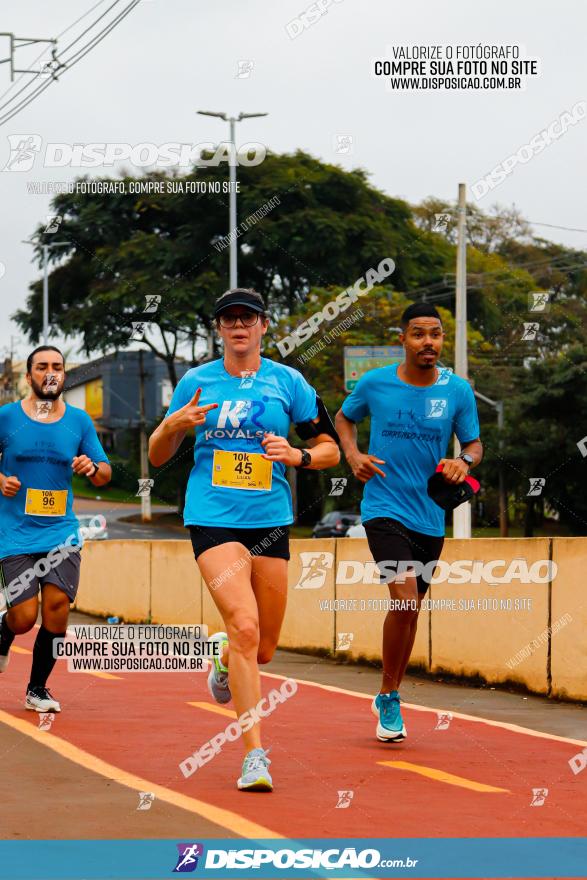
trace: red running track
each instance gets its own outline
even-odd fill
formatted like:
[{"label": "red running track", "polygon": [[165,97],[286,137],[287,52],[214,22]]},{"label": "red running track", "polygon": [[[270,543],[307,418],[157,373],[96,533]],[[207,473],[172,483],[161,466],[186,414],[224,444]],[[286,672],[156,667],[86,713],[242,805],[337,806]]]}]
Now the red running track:
[{"label": "red running track", "polygon": [[[238,815],[286,837],[446,837],[583,836],[587,825],[587,773],[574,775],[567,762],[587,743],[522,732],[522,728],[454,716],[447,730],[436,729],[438,711],[408,706],[403,710],[409,738],[401,745],[379,743],[374,736],[375,719],[364,695],[301,682],[295,695],[278,707],[264,723],[264,746],[270,746],[275,791],[271,794],[240,793],[235,786],[242,760],[241,743],[226,743],[221,753],[186,780],[178,764],[227,726],[231,719],[209,709],[188,705],[191,700],[213,705],[206,687],[206,673],[129,673],[110,679],[67,671],[65,661],[58,662],[50,683],[64,710],[54,721],[50,734],[144,780]],[[0,712],[37,728],[38,714],[25,711],[21,703],[32,657],[12,651],[10,668],[0,681]],[[549,790],[543,806],[531,806],[534,788]],[[337,808],[339,790],[354,792],[349,808]],[[281,684],[282,677],[263,675],[263,693]],[[34,633],[14,643],[31,651]],[[468,785],[491,786],[505,791],[478,791]],[[226,823],[227,830],[239,834],[239,823]],[[385,766],[385,761],[407,762],[403,765]]]}]

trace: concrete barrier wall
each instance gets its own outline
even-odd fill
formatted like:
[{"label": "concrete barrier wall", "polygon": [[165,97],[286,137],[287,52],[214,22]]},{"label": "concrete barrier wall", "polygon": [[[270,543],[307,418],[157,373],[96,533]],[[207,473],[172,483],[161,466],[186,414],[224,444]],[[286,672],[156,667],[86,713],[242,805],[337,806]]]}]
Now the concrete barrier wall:
[{"label": "concrete barrier wall", "polygon": [[550,643],[551,649],[552,695],[577,699],[587,699],[587,588],[586,583],[587,561],[587,538],[558,538],[553,541],[553,560],[558,566],[558,574],[553,584],[551,622],[552,631]]},{"label": "concrete barrier wall", "polygon": [[[493,573],[484,572],[467,583],[449,583],[441,563],[428,595],[434,608],[421,612],[411,664],[433,672],[480,677],[491,683],[516,682],[535,692],[587,701],[587,603],[582,575],[587,567],[587,538],[533,539],[498,539],[446,540],[442,556],[443,563],[477,559],[479,565],[497,561]],[[351,657],[380,660],[384,610],[374,610],[375,601],[389,597],[386,587],[378,585],[375,566],[367,567],[366,579],[376,583],[363,583],[361,564],[373,563],[365,539],[291,540],[288,607],[279,643],[283,648],[343,650]],[[223,628],[222,620],[195,563],[189,541],[107,541],[85,543],[77,610],[104,616],[114,614],[129,622],[205,623],[211,632]],[[524,572],[539,560],[552,560],[558,569],[552,582],[530,583]],[[509,578],[509,583],[498,583],[507,569],[522,576]]]},{"label": "concrete barrier wall", "polygon": [[76,600],[76,609],[87,613],[105,616],[115,615],[129,622],[147,621],[151,616],[150,604],[151,598],[151,547],[153,542],[138,540],[134,541],[105,540],[107,541],[87,541],[83,546],[80,584]]},{"label": "concrete barrier wall", "polygon": [[321,607],[320,603],[333,603],[335,598],[335,576],[334,561],[336,550],[336,539],[297,539],[290,542],[291,559],[288,568],[288,605],[280,639],[280,646],[287,648],[319,648],[333,652],[335,643],[335,613]]},{"label": "concrete barrier wall", "polygon": [[[522,578],[504,584],[497,581],[507,567],[495,565],[495,581],[480,576],[479,583],[454,584],[443,582],[430,586],[431,600],[439,605],[433,608],[431,618],[432,672],[448,671],[461,676],[479,676],[493,683],[514,681],[540,693],[547,692],[547,642],[540,642],[536,649],[520,662],[516,663],[517,653],[548,628],[549,583],[529,584],[521,570]],[[473,558],[482,562],[502,559],[507,564],[516,559],[524,560],[529,569],[534,562],[549,559],[549,539],[512,539],[505,538],[488,541],[448,540],[441,556],[447,563]]]},{"label": "concrete barrier wall", "polygon": [[158,623],[171,623],[200,624],[202,620],[202,600],[203,582],[198,568],[195,563],[191,541],[165,540],[151,542],[151,619]]}]

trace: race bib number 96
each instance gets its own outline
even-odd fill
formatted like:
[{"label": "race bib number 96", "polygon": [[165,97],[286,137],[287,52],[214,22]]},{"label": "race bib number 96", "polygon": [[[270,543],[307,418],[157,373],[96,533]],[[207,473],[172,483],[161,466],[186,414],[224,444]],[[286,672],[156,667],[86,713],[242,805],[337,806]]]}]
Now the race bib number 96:
[{"label": "race bib number 96", "polygon": [[67,503],[68,490],[45,490],[28,488],[26,496],[25,514],[37,516],[65,516]]},{"label": "race bib number 96", "polygon": [[270,490],[272,483],[272,462],[264,459],[260,453],[235,452],[220,450],[215,450],[213,460],[212,485],[228,488],[251,490]]}]

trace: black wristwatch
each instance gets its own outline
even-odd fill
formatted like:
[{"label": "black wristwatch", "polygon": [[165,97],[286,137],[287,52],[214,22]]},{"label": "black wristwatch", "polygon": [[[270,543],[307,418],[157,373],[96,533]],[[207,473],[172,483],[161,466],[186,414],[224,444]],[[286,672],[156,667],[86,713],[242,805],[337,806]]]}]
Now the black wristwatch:
[{"label": "black wristwatch", "polygon": [[87,475],[89,479],[93,478],[95,476],[99,469],[99,465],[95,461],[91,461],[94,467],[94,469],[92,473]]},{"label": "black wristwatch", "polygon": [[296,466],[297,469],[306,468],[311,464],[311,455],[309,451],[305,449],[301,449],[302,456],[300,464]]},{"label": "black wristwatch", "polygon": [[461,453],[458,457],[464,461],[468,466],[470,469],[475,460],[469,454],[465,452],[466,453]]}]

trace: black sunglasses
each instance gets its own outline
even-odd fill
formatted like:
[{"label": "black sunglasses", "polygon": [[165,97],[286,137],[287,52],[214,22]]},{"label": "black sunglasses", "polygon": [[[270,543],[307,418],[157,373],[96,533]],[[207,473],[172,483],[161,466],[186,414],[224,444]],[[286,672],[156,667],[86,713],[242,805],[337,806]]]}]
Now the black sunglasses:
[{"label": "black sunglasses", "polygon": [[229,313],[221,313],[218,318],[219,323],[223,328],[230,329],[235,327],[239,319],[243,327],[252,327],[259,321],[260,313],[252,311],[246,311],[237,315]]}]

